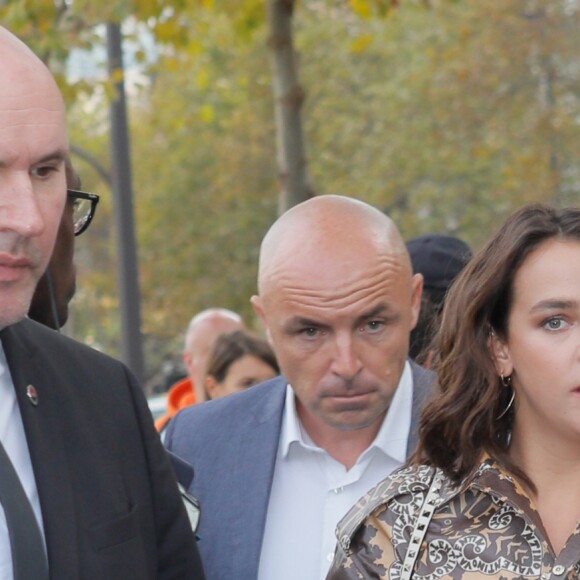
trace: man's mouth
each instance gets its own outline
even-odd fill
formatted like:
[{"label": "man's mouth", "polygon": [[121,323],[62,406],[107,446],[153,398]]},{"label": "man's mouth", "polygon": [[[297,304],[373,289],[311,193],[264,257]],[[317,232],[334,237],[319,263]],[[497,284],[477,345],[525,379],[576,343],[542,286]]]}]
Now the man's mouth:
[{"label": "man's mouth", "polygon": [[28,258],[15,256],[8,254],[0,254],[0,281],[6,282],[15,281],[19,279],[33,268],[33,264]]}]

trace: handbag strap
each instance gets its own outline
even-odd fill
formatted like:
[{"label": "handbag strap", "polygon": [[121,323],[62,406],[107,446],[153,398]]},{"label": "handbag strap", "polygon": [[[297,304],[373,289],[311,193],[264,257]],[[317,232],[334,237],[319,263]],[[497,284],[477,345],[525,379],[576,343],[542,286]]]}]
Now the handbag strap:
[{"label": "handbag strap", "polygon": [[402,567],[402,572],[399,580],[410,580],[418,557],[419,551],[428,527],[438,503],[439,492],[442,486],[444,475],[440,469],[436,469],[432,480],[414,525]]}]

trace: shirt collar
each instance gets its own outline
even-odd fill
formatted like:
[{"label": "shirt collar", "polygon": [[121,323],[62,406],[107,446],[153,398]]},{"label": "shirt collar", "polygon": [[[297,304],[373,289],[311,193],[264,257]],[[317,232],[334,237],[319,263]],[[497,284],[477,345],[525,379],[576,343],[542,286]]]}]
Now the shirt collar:
[{"label": "shirt collar", "polygon": [[280,437],[280,448],[282,457],[286,458],[293,443],[296,443],[303,447],[311,449],[315,449],[316,447],[311,440],[303,428],[297,414],[295,396],[290,384],[287,383],[285,399],[285,404]]},{"label": "shirt collar", "polygon": [[[360,457],[375,449],[391,457],[400,463],[406,461],[407,443],[411,420],[413,392],[413,382],[411,366],[406,360],[400,380],[386,415],[375,438],[369,447]],[[280,453],[283,458],[287,457],[292,444],[296,444],[308,450],[315,451],[323,451],[312,440],[302,425],[297,413],[295,395],[289,383],[286,388],[285,405],[282,421],[280,437]]]},{"label": "shirt collar", "polygon": [[[0,339],[0,383],[6,382],[7,381],[1,377],[5,374],[5,373],[7,369],[7,361],[2,342]],[[8,380],[8,384],[12,381]],[[10,388],[12,388],[12,385],[10,385]]]}]

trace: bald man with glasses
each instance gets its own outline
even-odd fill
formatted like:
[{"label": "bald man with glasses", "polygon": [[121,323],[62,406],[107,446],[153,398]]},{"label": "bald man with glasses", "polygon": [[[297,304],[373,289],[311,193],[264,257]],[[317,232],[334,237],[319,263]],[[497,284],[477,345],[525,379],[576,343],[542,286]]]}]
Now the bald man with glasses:
[{"label": "bald man with glasses", "polygon": [[121,363],[42,326],[26,317],[37,282],[46,271],[61,226],[74,235],[88,226],[93,199],[89,195],[89,214],[73,217],[85,195],[67,194],[68,144],[63,99],[51,75],[41,61],[13,35],[0,26],[0,576],[4,580],[175,580],[180,579],[203,580],[204,576],[191,525],[180,496],[173,469],[155,431],[144,396],[128,369]]}]

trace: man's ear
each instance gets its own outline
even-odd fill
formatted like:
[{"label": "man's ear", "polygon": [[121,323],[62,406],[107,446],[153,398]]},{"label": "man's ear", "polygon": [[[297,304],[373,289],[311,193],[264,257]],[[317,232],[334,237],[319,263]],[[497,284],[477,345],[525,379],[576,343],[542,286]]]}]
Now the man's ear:
[{"label": "man's ear", "polygon": [[418,273],[413,275],[411,279],[412,296],[411,297],[411,329],[414,329],[418,321],[420,312],[421,304],[421,300],[423,288],[423,278],[422,274]]},{"label": "man's ear", "polygon": [[269,325],[265,313],[262,298],[257,295],[253,295],[250,300],[255,312],[259,316],[262,321],[265,331],[267,340],[269,344],[273,347],[272,337]]},{"label": "man's ear", "polygon": [[194,367],[191,353],[187,350],[183,352],[183,361],[189,375],[192,376],[193,374],[193,367]]},{"label": "man's ear", "polygon": [[212,375],[207,375],[205,379],[205,390],[210,400],[220,397],[220,391],[219,384],[216,380]]},{"label": "man's ear", "polygon": [[488,345],[494,364],[499,375],[506,377],[511,375],[513,371],[513,366],[508,346],[506,342],[496,334],[496,332],[492,330],[489,335],[488,341]]}]

